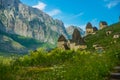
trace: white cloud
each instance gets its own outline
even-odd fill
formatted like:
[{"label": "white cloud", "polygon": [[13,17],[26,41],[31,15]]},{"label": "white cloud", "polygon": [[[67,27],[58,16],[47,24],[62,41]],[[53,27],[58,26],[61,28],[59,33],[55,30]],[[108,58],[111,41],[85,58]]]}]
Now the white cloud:
[{"label": "white cloud", "polygon": [[[61,13],[61,10],[57,9],[53,9],[50,11],[44,11],[51,16],[55,16]],[[31,7],[36,8],[40,10],[45,10],[46,6],[48,5],[42,2],[38,2],[38,4]]]},{"label": "white cloud", "polygon": [[47,5],[46,4],[42,2],[38,2],[38,4],[31,7],[37,8],[41,10],[44,10]]},{"label": "white cloud", "polygon": [[54,16],[60,14],[62,12],[58,9],[53,9],[52,11],[48,12],[47,12],[50,16]]},{"label": "white cloud", "polygon": [[111,8],[117,6],[119,3],[120,5],[120,0],[113,0],[115,1],[111,1],[105,6],[110,9]]},{"label": "white cloud", "polygon": [[76,18],[81,16],[85,14],[82,12],[80,12],[80,13],[73,16],[73,18]]}]

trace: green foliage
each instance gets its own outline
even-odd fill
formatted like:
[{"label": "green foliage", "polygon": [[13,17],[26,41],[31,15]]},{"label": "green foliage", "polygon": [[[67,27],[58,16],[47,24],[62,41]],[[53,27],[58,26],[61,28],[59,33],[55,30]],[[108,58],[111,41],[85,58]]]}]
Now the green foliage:
[{"label": "green foliage", "polygon": [[[96,32],[97,33],[93,35],[89,35],[85,37],[86,42],[88,46],[88,50],[93,50],[94,52],[94,50],[93,46],[92,48],[93,44],[98,44],[104,48],[106,49],[104,50],[111,50],[113,48],[118,49],[118,46],[120,46],[119,42],[120,44],[120,38],[118,39],[113,39],[113,35],[119,32],[120,28],[120,23],[116,23],[116,24],[111,25],[108,27],[103,29]],[[106,33],[108,31],[112,31],[112,33],[111,34],[107,36]],[[114,43],[115,40],[117,43]]]},{"label": "green foliage", "polygon": [[11,76],[10,71],[9,73],[10,67],[6,65],[3,65],[1,62],[0,64],[0,80],[11,80],[12,77]]},{"label": "green foliage", "polygon": [[[72,51],[70,50],[66,51],[58,49],[55,49],[50,52],[47,52],[43,49],[38,49],[38,50],[30,52],[30,54],[29,55],[25,55],[20,57],[16,59],[14,58],[9,66],[8,66],[5,65],[7,64],[2,64],[2,65],[0,68],[1,70],[5,70],[5,73],[4,71],[0,71],[0,75],[3,76],[4,76],[8,75],[6,78],[4,77],[1,78],[3,79],[7,79],[8,78],[12,80],[21,79],[26,80],[24,79],[41,80],[104,80],[104,79],[109,73],[109,72],[112,68],[112,67],[116,65],[118,60],[117,54],[113,54],[111,51],[99,54],[100,53],[92,53],[88,51]],[[11,75],[9,75],[7,74],[11,73]],[[5,66],[7,67],[1,67],[4,66]]]},{"label": "green foliage", "polygon": [[28,55],[26,55],[22,57],[20,57],[17,61],[16,59],[15,65],[18,64],[16,65],[27,66],[48,66],[46,67],[51,66],[61,63],[63,63],[65,61],[70,59],[73,55],[73,51],[64,51],[57,49],[54,50],[49,53],[45,52],[45,50],[43,49],[38,49],[40,50],[33,51]]},{"label": "green foliage", "polygon": [[[120,23],[118,23],[114,25],[111,26],[114,26],[114,29],[110,27],[111,28],[106,28],[97,32],[99,34],[92,35],[88,35],[85,39],[88,45],[88,47],[89,49],[81,51],[64,50],[58,49],[57,48],[49,52],[47,52],[43,49],[41,49],[41,48],[34,51],[31,51],[30,54],[18,57],[10,58],[9,57],[10,61],[7,61],[4,57],[0,57],[0,80],[23,80],[105,80],[105,77],[108,76],[113,67],[113,66],[118,65],[120,58],[120,49],[119,51],[120,45],[120,39],[115,39],[112,38],[115,33],[114,31],[110,36],[106,36],[105,34],[106,30],[110,30],[111,29],[115,31],[118,31],[119,28],[118,27]],[[100,53],[99,53],[92,48],[90,47],[94,44],[99,44],[106,48],[105,49],[104,52]],[[114,43],[110,44],[110,42],[116,40],[117,42],[118,43]]]},{"label": "green foliage", "polygon": [[[15,35],[15,34],[8,34],[2,31],[0,31],[0,35],[2,35],[5,36],[9,38],[10,37],[11,39],[13,39],[13,42],[11,44],[14,43],[13,45],[15,45],[17,49],[17,45],[15,44],[15,42],[17,42],[19,43],[26,48],[30,50],[33,50],[39,47],[44,47],[44,48],[54,48],[56,45],[54,45],[49,43],[40,42],[39,40],[36,40],[32,38],[24,37],[19,35]],[[8,43],[6,43],[7,45]],[[1,52],[2,50],[0,50]],[[13,46],[11,45],[11,46]],[[19,45],[18,46],[19,47]],[[2,44],[2,43],[1,43]],[[5,45],[5,44],[4,44]],[[1,48],[0,48],[1,49]],[[13,49],[14,50],[14,49]],[[7,52],[7,51],[6,51]]]}]

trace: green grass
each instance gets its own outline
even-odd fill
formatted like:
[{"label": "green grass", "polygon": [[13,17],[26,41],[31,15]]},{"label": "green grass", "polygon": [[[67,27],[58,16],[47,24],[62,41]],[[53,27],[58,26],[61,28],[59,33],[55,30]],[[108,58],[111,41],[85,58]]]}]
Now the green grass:
[{"label": "green grass", "polygon": [[31,38],[18,35],[12,34],[8,34],[4,32],[1,31],[0,34],[7,36],[11,38],[25,47],[29,48],[33,48],[34,46],[38,46],[36,47],[40,46],[39,47],[44,45],[49,43],[45,43],[41,42],[38,40]]},{"label": "green grass", "polygon": [[[120,39],[113,39],[113,35],[120,30],[120,26],[119,28],[120,23],[116,23],[107,28],[104,29],[97,32],[97,34],[93,35],[88,35],[85,39],[88,46],[88,48],[87,50],[79,51],[66,50],[66,51],[58,49],[57,48],[49,52],[47,52],[43,49],[37,49],[36,51],[32,51],[28,54],[22,56],[0,57],[0,80],[105,80],[108,75],[109,77],[109,74],[113,67],[119,64],[120,58]],[[99,44],[104,47],[104,51],[100,53],[96,51],[95,50],[92,46],[94,44]],[[107,30],[113,30],[113,32],[111,35],[107,36],[105,34]],[[118,43],[112,43],[110,42],[114,42],[114,40],[118,41],[116,42]],[[20,37],[20,38],[24,39],[21,37]]]},{"label": "green grass", "polygon": [[[22,48],[24,52],[24,49],[29,50],[34,50],[40,47],[49,48],[54,48],[57,46],[52,44],[45,42],[47,43],[41,42],[38,40],[32,38],[20,36],[21,35],[9,34],[8,34],[2,31],[0,31],[0,35],[3,36],[5,36],[8,40],[9,41],[4,41],[4,45],[3,43],[0,44],[4,46],[0,48],[0,52],[4,52],[8,53],[10,51],[6,51],[9,50],[13,51],[11,52],[16,52],[17,50]],[[12,46],[8,48],[11,48],[6,50],[6,49],[7,46],[5,45]],[[25,52],[27,53],[26,50]]]},{"label": "green grass", "polygon": [[[109,73],[113,66],[117,65],[118,57],[117,59],[116,55],[111,52],[104,53],[98,54],[100,53],[92,53],[88,51],[67,51],[62,50],[58,49],[56,49],[48,53],[49,52],[46,52],[42,49],[39,50],[35,52],[31,52],[29,55],[25,55],[16,59],[14,58],[11,64],[0,64],[1,65],[0,70],[0,76],[2,76],[2,79],[5,80],[9,78],[9,80],[24,80],[28,79],[37,80],[104,80],[105,78]],[[11,73],[10,74],[10,75],[7,74]]]},{"label": "green grass", "polygon": [[[86,42],[88,46],[88,50],[93,50],[94,52],[94,50],[93,46],[92,48],[93,44],[98,44],[102,46],[107,50],[111,50],[111,48],[119,49],[118,48],[116,45],[120,45],[120,38],[118,39],[113,39],[113,35],[119,32],[120,32],[119,29],[120,31],[120,22],[112,25],[111,25],[108,27],[104,29],[97,31],[95,35],[89,35],[85,37]],[[106,31],[107,31],[109,30],[113,31],[111,32],[113,33],[108,36],[106,36]],[[118,42],[115,44],[113,42],[116,41]],[[112,42],[114,44],[111,44],[111,42]]]}]

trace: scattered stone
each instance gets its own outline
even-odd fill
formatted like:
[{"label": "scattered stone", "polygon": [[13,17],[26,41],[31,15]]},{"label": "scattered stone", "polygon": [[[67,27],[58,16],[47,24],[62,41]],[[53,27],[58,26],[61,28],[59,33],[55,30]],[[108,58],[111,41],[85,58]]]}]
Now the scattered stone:
[{"label": "scattered stone", "polygon": [[116,39],[120,37],[120,34],[118,33],[117,33],[113,35],[113,38]]},{"label": "scattered stone", "polygon": [[113,31],[109,30],[105,32],[107,33],[106,34],[107,36],[111,34],[112,32]]},{"label": "scattered stone", "polygon": [[119,79],[120,80],[120,73],[111,73],[110,76],[110,78],[115,79]]}]

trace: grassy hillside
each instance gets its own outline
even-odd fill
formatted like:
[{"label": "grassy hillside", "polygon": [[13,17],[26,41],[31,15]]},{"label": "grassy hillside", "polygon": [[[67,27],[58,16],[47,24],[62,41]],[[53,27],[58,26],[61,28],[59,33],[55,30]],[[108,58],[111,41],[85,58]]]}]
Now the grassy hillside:
[{"label": "grassy hillside", "polygon": [[[49,52],[47,52],[43,49],[38,49],[35,51],[31,51],[30,53],[23,56],[18,57],[13,56],[9,57],[0,57],[0,80],[43,80],[107,80],[107,77],[114,66],[118,65],[120,61],[120,49],[119,51],[120,45],[120,38],[116,39],[113,39],[113,35],[119,32],[120,30],[120,23],[117,23],[110,26],[109,27],[99,31],[94,35],[89,35],[85,37],[86,42],[88,46],[88,49],[86,50],[80,51],[79,49],[78,51],[66,50],[55,49]],[[100,53],[98,53],[93,47],[92,48],[93,44],[98,44],[104,47],[104,51]],[[108,30],[112,30],[112,34],[111,34],[108,36],[106,36],[106,31]]]},{"label": "grassy hillside", "polygon": [[[118,50],[119,50],[120,44],[120,38],[116,39],[113,38],[113,35],[119,33],[120,33],[120,22],[118,23],[113,24],[108,27],[103,29],[96,32],[97,33],[93,35],[89,35],[85,37],[85,40],[88,46],[88,50],[93,50],[94,51],[93,45],[95,44],[99,44],[101,46],[106,50],[115,50],[113,49]],[[107,36],[106,33],[108,31],[112,31],[112,33],[111,34]]]},{"label": "grassy hillside", "polygon": [[32,38],[25,37],[18,35],[12,34],[8,34],[1,31],[0,32],[0,40],[1,38],[0,42],[0,46],[3,46],[1,47],[0,48],[0,52],[13,53],[27,53],[29,49],[30,50],[35,50],[35,49],[40,47],[49,48],[54,48],[55,46],[55,45],[48,43],[41,42]]},{"label": "grassy hillside", "polygon": [[9,53],[19,53],[24,52],[25,47],[20,44],[19,43],[15,41],[11,38],[7,36],[3,35],[0,34],[0,52]]}]

